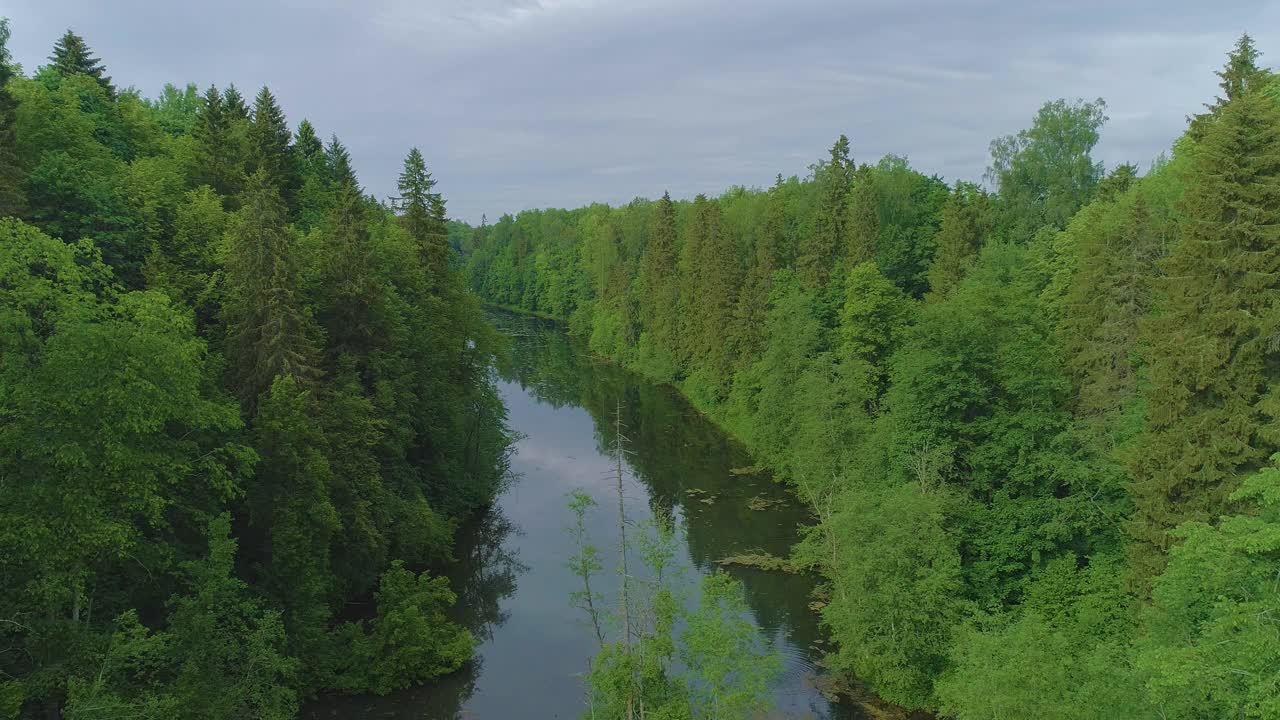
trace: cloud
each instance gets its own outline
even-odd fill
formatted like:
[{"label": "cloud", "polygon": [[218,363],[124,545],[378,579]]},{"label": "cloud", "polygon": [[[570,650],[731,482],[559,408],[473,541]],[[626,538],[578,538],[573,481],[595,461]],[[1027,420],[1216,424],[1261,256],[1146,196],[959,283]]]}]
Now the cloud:
[{"label": "cloud", "polygon": [[909,156],[916,168],[952,179],[979,179],[990,139],[1024,128],[1042,102],[1059,97],[1106,98],[1111,119],[1096,154],[1106,162],[1150,162],[1184,129],[1184,118],[1215,95],[1217,69],[1240,31],[1253,32],[1263,52],[1280,53],[1280,6],[1275,2],[1134,1],[1125,3],[969,0],[791,0],[375,0],[360,4],[335,0],[229,1],[219,5],[115,0],[26,0],[0,11],[12,17],[14,56],[30,69],[42,62],[55,38],[69,26],[83,33],[118,81],[154,95],[165,82],[273,87],[293,122],[308,117],[324,136],[334,132],[349,145],[364,185],[380,196],[391,194],[400,162],[411,145],[422,148],[454,215],[472,221],[526,208],[627,201],[634,197],[718,192],[731,184],[768,185],[775,173],[803,174],[841,132],[850,136],[856,159],[871,161],[888,152]]}]

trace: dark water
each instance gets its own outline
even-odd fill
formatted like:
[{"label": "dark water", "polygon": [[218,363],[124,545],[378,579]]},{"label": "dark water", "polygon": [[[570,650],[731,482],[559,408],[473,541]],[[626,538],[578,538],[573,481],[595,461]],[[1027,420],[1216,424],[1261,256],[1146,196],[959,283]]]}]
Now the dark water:
[{"label": "dark water", "polygon": [[[565,495],[576,488],[588,491],[601,504],[586,517],[593,542],[600,547],[606,570],[599,579],[609,604],[617,587],[608,587],[616,557],[616,483],[609,475],[611,461],[601,449],[614,439],[613,414],[619,400],[631,451],[624,494],[629,520],[638,523],[657,514],[673,520],[680,531],[682,582],[692,587],[721,557],[754,549],[785,556],[807,514],[784,490],[764,475],[732,475],[730,469],[752,465],[751,458],[670,389],[593,359],[553,323],[496,313],[493,321],[514,339],[511,361],[501,368],[501,390],[514,429],[522,434],[511,466],[517,477],[491,512],[463,529],[457,543],[458,561],[448,573],[459,600],[453,615],[481,640],[474,660],[457,673],[428,685],[383,697],[323,699],[309,706],[303,715],[317,720],[367,718],[440,720],[580,717],[585,709],[582,675],[596,646],[586,615],[570,605],[569,595],[579,584],[564,563],[574,550],[565,528],[572,522]],[[809,607],[812,578],[735,567],[730,572],[743,583],[753,623],[784,659],[785,671],[772,688],[779,713],[770,717],[847,719],[862,717],[853,708],[830,705],[815,688],[820,631]],[[782,502],[762,511],[747,507],[752,497]]]}]

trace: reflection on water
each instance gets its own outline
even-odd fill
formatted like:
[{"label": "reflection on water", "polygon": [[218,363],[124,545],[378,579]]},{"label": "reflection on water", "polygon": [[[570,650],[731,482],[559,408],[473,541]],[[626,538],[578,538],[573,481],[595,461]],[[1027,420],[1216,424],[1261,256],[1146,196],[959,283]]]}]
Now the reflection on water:
[{"label": "reflection on water", "polygon": [[[510,356],[499,370],[511,424],[522,436],[511,464],[518,477],[490,512],[460,530],[449,578],[459,598],[452,617],[473,631],[480,643],[475,659],[459,672],[425,686],[379,698],[330,698],[310,705],[304,715],[311,718],[453,719],[578,718],[584,709],[581,675],[595,650],[593,632],[568,599],[577,582],[564,563],[573,550],[564,529],[571,521],[565,495],[572,489],[585,489],[607,508],[614,498],[604,449],[613,438],[612,412],[620,400],[631,451],[625,496],[628,516],[636,522],[655,515],[674,520],[685,542],[684,573],[690,586],[724,556],[756,549],[785,556],[807,513],[765,475],[733,475],[728,470],[753,464],[744,450],[699,415],[674,391],[592,358],[552,323],[495,312],[492,320],[513,339]],[[861,718],[852,708],[830,705],[814,686],[820,631],[808,606],[813,579],[735,567],[731,573],[743,583],[754,623],[784,658],[786,670],[773,687],[781,718]],[[587,516],[589,533],[607,559],[615,547],[616,524],[602,509]],[[779,502],[766,511],[750,510],[749,501],[756,497]]]}]

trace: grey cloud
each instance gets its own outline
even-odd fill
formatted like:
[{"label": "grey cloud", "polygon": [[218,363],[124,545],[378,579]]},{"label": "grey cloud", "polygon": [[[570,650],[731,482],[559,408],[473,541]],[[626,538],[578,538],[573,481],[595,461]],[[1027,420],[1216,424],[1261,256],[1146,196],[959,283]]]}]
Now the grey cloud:
[{"label": "grey cloud", "polygon": [[1280,4],[1273,2],[1132,1],[1030,2],[983,0],[912,0],[759,2],[750,0],[375,0],[371,2],[230,0],[219,5],[128,0],[25,0],[0,7],[12,19],[14,55],[33,70],[63,29],[73,27],[86,36],[118,81],[154,95],[165,82],[235,83],[247,92],[269,83],[294,122],[306,117],[326,136],[334,132],[350,147],[362,180],[375,195],[390,195],[403,154],[414,144],[422,147],[455,216],[472,221],[526,208],[626,201],[634,197],[719,191],[732,184],[767,185],[776,173],[803,174],[841,132],[849,134],[857,159],[871,161],[886,153],[907,155],[916,168],[952,179],[980,179],[990,139],[1025,127],[1041,102],[1058,97],[1104,97],[1111,117],[1097,154],[1109,164],[1130,160],[1147,164],[1183,130],[1185,117],[1215,94],[1215,71],[1240,31],[1250,30],[1264,52],[1280,53]]}]

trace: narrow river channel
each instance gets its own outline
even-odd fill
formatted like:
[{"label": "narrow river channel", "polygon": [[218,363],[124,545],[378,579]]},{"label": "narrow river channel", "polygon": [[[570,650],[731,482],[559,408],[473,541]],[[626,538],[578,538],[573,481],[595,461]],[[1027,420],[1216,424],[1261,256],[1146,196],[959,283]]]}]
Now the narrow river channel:
[{"label": "narrow river channel", "polygon": [[[613,411],[619,400],[631,452],[624,493],[628,520],[638,524],[658,513],[675,521],[681,542],[682,582],[692,588],[724,556],[756,549],[785,556],[806,516],[802,507],[767,475],[735,474],[730,471],[752,465],[749,455],[693,409],[676,391],[592,358],[555,323],[494,312],[492,321],[513,339],[510,362],[500,369],[500,387],[512,428],[521,434],[512,462],[513,480],[491,511],[460,531],[450,579],[459,599],[453,614],[480,640],[475,659],[457,673],[428,685],[382,697],[330,698],[309,705],[303,716],[315,719],[511,720],[517,718],[579,718],[586,708],[583,673],[597,646],[587,617],[569,602],[578,582],[564,564],[574,548],[565,528],[572,522],[565,495],[576,488],[590,493],[601,505],[586,516],[593,542],[599,546],[606,566],[605,579],[612,579],[617,536],[616,489],[604,448],[613,438]],[[809,607],[813,578],[734,567],[730,572],[743,583],[753,625],[782,657],[786,668],[772,688],[778,712],[768,717],[850,719],[863,717],[855,708],[829,703],[818,690],[821,632]],[[605,587],[605,601],[612,602],[616,588]]]}]

